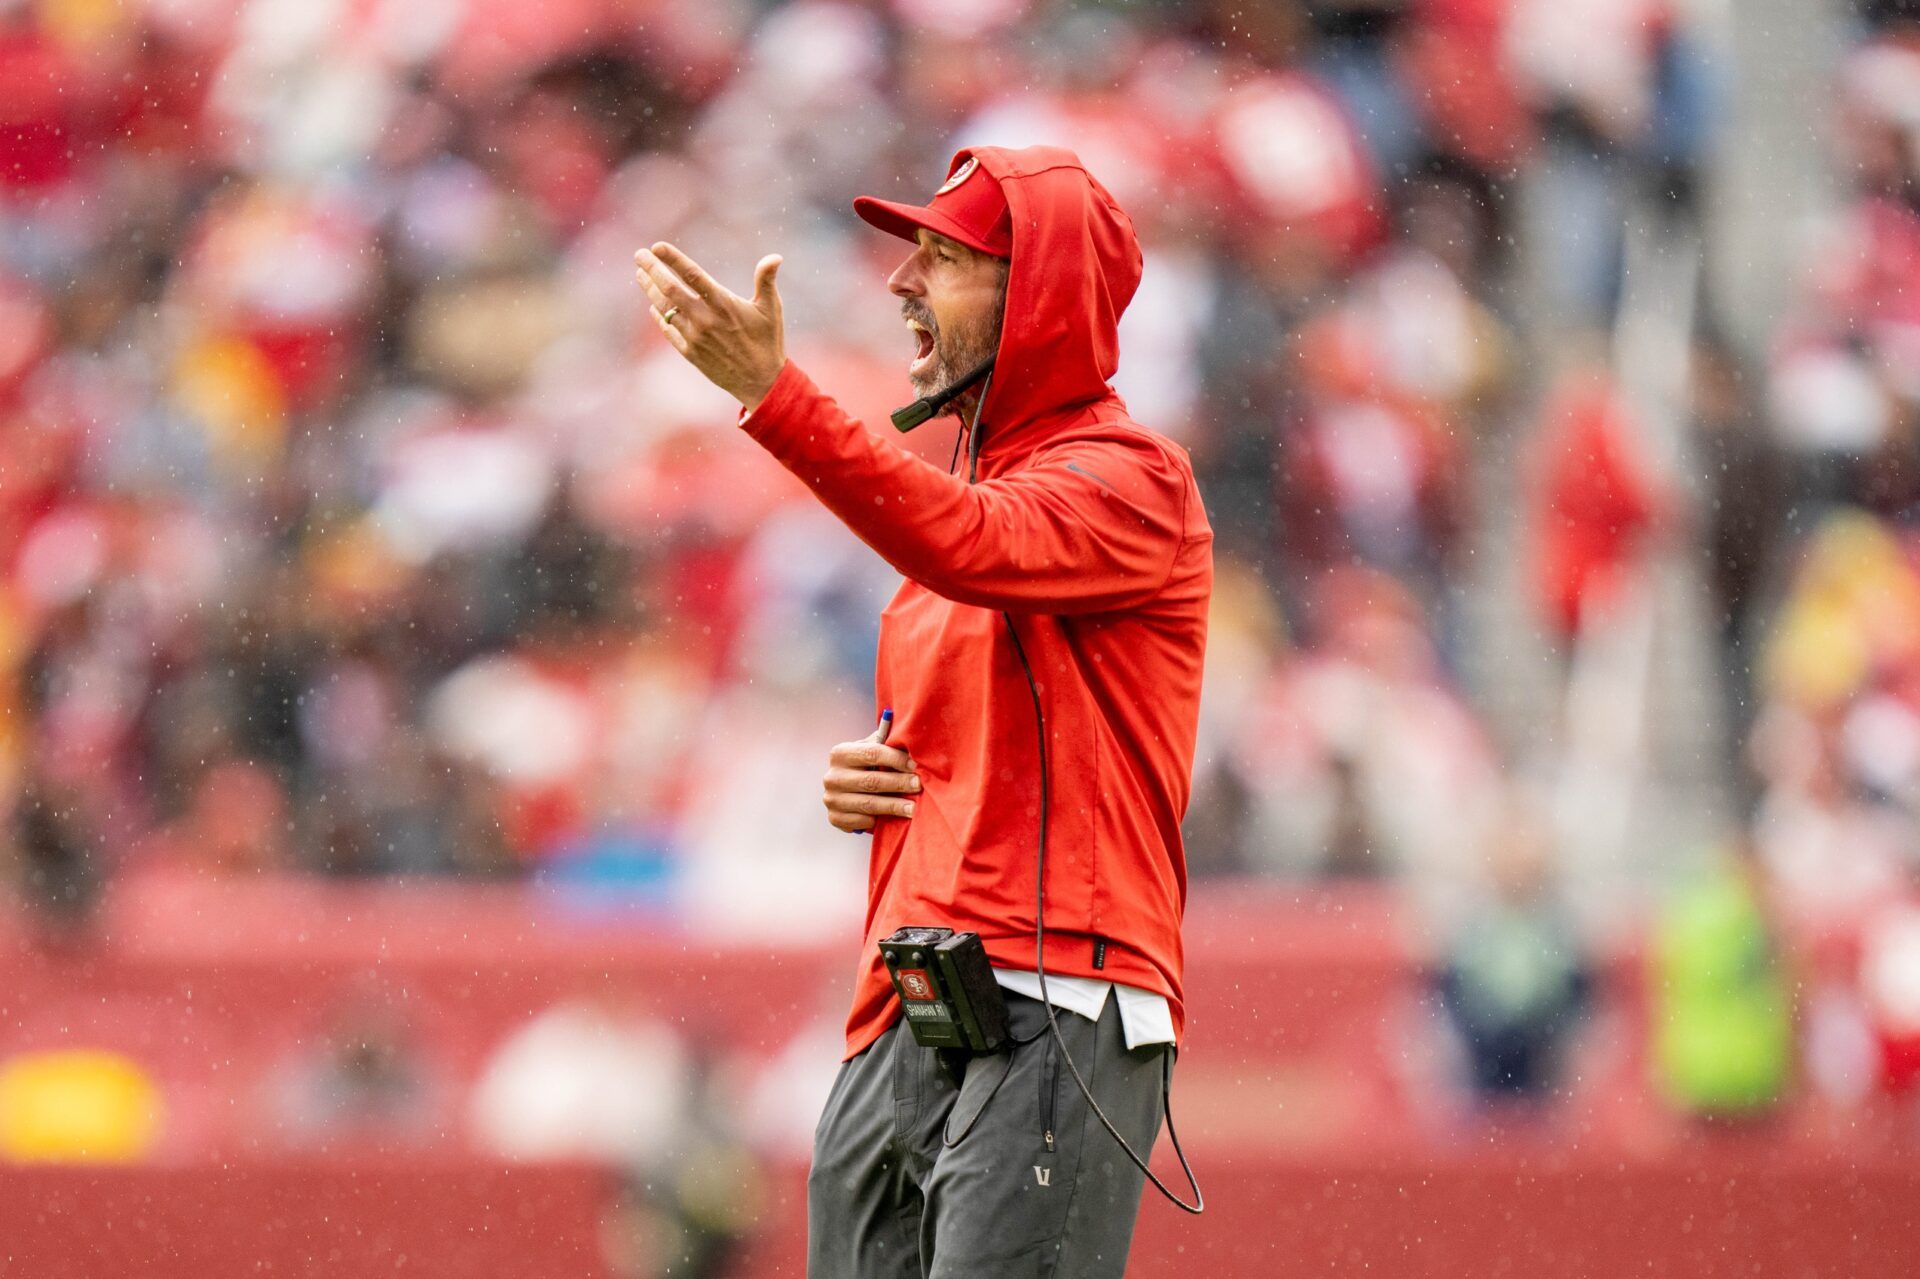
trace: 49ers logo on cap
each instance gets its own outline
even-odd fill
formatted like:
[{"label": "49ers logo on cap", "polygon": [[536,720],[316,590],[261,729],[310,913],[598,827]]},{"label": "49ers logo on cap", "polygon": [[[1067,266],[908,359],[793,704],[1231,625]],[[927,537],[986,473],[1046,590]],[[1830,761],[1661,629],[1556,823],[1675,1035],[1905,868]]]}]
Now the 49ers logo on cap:
[{"label": "49ers logo on cap", "polygon": [[969,157],[946,181],[935,193],[936,197],[952,190],[968,177],[978,164],[975,157]]}]

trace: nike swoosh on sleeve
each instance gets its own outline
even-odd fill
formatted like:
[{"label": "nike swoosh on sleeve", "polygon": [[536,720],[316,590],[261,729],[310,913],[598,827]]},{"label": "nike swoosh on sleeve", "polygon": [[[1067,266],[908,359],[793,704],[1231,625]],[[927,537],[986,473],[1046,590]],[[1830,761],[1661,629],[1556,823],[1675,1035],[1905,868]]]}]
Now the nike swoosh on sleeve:
[{"label": "nike swoosh on sleeve", "polygon": [[1094,480],[1109,491],[1115,491],[1114,486],[1097,475],[1079,466],[1076,461],[1070,460],[1066,463],[1066,469],[1085,476]]}]

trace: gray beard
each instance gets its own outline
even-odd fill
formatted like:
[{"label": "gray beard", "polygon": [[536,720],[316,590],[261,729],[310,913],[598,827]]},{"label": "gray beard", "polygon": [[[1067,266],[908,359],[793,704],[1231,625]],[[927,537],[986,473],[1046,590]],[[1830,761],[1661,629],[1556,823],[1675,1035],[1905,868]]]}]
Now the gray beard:
[{"label": "gray beard", "polygon": [[[975,344],[958,337],[951,351],[943,351],[941,341],[936,341],[936,364],[923,374],[910,376],[910,383],[917,397],[929,398],[944,391],[996,353],[1000,335],[1000,327],[997,323],[985,342]],[[962,402],[969,397],[964,394],[950,401],[942,408],[940,416],[960,416]]]}]

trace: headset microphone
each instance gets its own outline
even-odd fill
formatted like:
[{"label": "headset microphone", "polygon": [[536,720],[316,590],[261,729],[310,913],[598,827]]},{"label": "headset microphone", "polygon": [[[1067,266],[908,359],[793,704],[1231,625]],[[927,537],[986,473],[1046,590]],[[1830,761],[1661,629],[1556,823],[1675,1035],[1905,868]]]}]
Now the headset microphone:
[{"label": "headset microphone", "polygon": [[893,425],[902,433],[908,432],[932,419],[953,399],[993,370],[994,357],[989,357],[985,362],[945,389],[931,396],[919,399],[907,406],[893,411],[890,416]]}]

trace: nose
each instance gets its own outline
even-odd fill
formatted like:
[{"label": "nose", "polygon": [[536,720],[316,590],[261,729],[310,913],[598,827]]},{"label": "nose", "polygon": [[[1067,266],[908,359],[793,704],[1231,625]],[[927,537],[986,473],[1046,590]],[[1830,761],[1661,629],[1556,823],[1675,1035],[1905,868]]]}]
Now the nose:
[{"label": "nose", "polygon": [[924,295],[924,289],[920,261],[921,254],[916,250],[890,275],[887,286],[892,293],[903,298],[919,297]]}]

